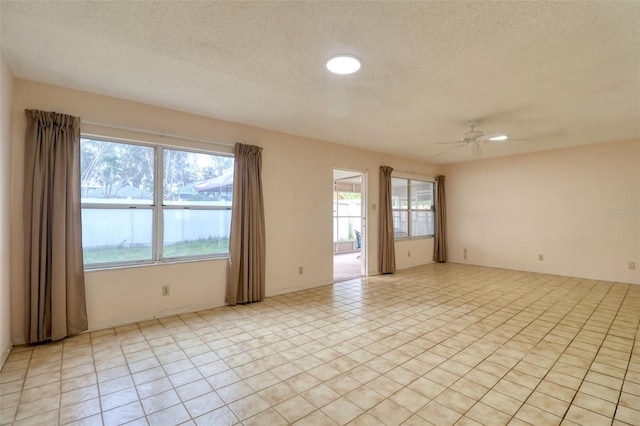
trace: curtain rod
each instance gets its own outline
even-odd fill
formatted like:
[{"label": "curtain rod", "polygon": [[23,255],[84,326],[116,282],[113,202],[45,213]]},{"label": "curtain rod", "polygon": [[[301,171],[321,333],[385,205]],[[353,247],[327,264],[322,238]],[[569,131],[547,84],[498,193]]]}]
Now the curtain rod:
[{"label": "curtain rod", "polygon": [[[429,175],[430,177],[430,174],[426,174],[421,172],[412,171],[408,171],[404,170],[393,169],[393,172],[395,172],[403,174],[407,174],[420,175],[424,176]],[[437,175],[432,176],[435,177],[437,177]]]},{"label": "curtain rod", "polygon": [[189,137],[171,134],[167,134],[160,132],[152,131],[141,129],[114,125],[94,122],[90,121],[81,120],[81,124],[85,124],[114,129],[128,131],[157,136],[162,137],[169,137],[184,140],[203,143],[219,145],[219,146],[234,147],[234,144],[225,143],[213,141],[209,140]]}]

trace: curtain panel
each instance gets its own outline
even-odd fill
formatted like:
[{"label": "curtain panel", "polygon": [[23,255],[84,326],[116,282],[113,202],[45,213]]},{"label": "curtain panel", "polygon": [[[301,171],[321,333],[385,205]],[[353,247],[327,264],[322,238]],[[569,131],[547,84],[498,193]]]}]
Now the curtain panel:
[{"label": "curtain panel", "polygon": [[24,232],[25,242],[25,335],[28,343],[56,340],[85,331],[88,327],[86,307],[82,250],[80,188],[80,119],[69,115],[26,109],[27,124],[25,142]]},{"label": "curtain panel", "polygon": [[445,189],[445,176],[440,175],[436,177],[436,196],[435,205],[436,211],[434,247],[433,257],[433,261],[438,262],[447,262],[446,241],[446,212]]},{"label": "curtain panel", "polygon": [[381,273],[386,274],[395,272],[396,268],[395,259],[395,245],[393,221],[392,210],[392,198],[391,175],[393,168],[386,166],[380,166],[380,190],[379,209],[380,213],[379,222],[379,245],[378,249],[379,255],[379,268]]},{"label": "curtain panel", "polygon": [[229,246],[229,267],[227,279],[226,303],[230,305],[257,302],[263,300],[265,296],[265,227],[263,194],[261,174],[262,162],[262,147],[236,143],[234,151],[235,156],[234,169],[232,216]]}]

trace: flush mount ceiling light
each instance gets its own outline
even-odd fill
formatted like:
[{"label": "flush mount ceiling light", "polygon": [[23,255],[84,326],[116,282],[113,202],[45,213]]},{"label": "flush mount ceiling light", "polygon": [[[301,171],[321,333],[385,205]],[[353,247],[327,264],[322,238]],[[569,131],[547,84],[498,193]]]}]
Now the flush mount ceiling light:
[{"label": "flush mount ceiling light", "polygon": [[359,70],[361,65],[360,61],[357,57],[350,55],[336,55],[329,59],[326,65],[328,70],[333,73],[342,75],[355,73]]}]

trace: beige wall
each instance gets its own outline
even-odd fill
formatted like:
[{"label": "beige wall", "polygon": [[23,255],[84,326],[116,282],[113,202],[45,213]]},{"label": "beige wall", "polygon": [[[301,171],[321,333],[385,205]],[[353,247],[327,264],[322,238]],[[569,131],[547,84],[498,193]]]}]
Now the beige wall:
[{"label": "beige wall", "polygon": [[[366,243],[369,254],[369,272],[375,274],[378,268],[377,257],[378,170],[380,165],[389,165],[408,175],[427,178],[437,175],[437,168],[429,164],[377,154],[319,141],[103,96],[23,80],[14,79],[12,175],[17,183],[11,187],[12,248],[19,253],[22,248],[22,165],[25,120],[23,109],[28,108],[50,110],[80,116],[81,120],[215,141],[230,145],[235,141],[263,146],[263,176],[267,233],[267,296],[325,284],[332,282],[332,172],[334,168],[367,172],[368,222],[372,224]],[[203,308],[222,305],[226,273],[226,259],[89,272],[86,278],[89,325],[93,329]],[[197,143],[166,137],[158,137],[83,124],[84,132],[184,146],[203,147],[229,153],[230,146]],[[431,262],[432,238],[397,243],[399,268]],[[12,263],[13,312],[12,317],[13,342],[23,342],[22,279],[22,265],[17,261]],[[171,296],[160,297],[163,284],[171,284]],[[298,266],[303,266],[304,274],[298,275]]]},{"label": "beige wall", "polygon": [[[445,168],[449,241],[448,250],[450,260],[456,262],[640,284],[640,140],[608,143],[456,164]],[[636,262],[636,270],[628,270],[628,261]],[[468,259],[463,259],[463,248],[468,248]],[[544,261],[537,260],[539,253],[544,255]]]},{"label": "beige wall", "polygon": [[[12,95],[13,87],[13,76],[0,49],[0,205],[9,207],[10,197],[11,125]],[[0,368],[4,363],[12,345],[10,323],[10,274],[9,270],[10,260],[10,237],[9,233],[10,225],[9,209],[5,207],[0,210]]]}]

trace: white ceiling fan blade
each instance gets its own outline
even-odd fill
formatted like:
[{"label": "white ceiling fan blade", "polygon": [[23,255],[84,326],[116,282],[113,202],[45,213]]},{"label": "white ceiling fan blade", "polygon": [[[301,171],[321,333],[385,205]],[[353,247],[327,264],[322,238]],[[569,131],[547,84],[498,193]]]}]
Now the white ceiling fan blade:
[{"label": "white ceiling fan blade", "polygon": [[482,141],[499,142],[508,140],[508,136],[506,134],[502,133],[491,133],[493,134],[489,134],[481,136],[477,138],[478,141]]},{"label": "white ceiling fan blade", "polygon": [[430,158],[434,158],[447,153],[454,150],[459,148],[463,146],[461,143],[460,145],[452,147],[452,148],[446,150],[436,154],[430,156]]},{"label": "white ceiling fan blade", "polygon": [[430,143],[430,145],[439,145],[456,144],[460,144],[463,142],[461,141],[456,141],[452,142],[446,142],[434,143]]}]

